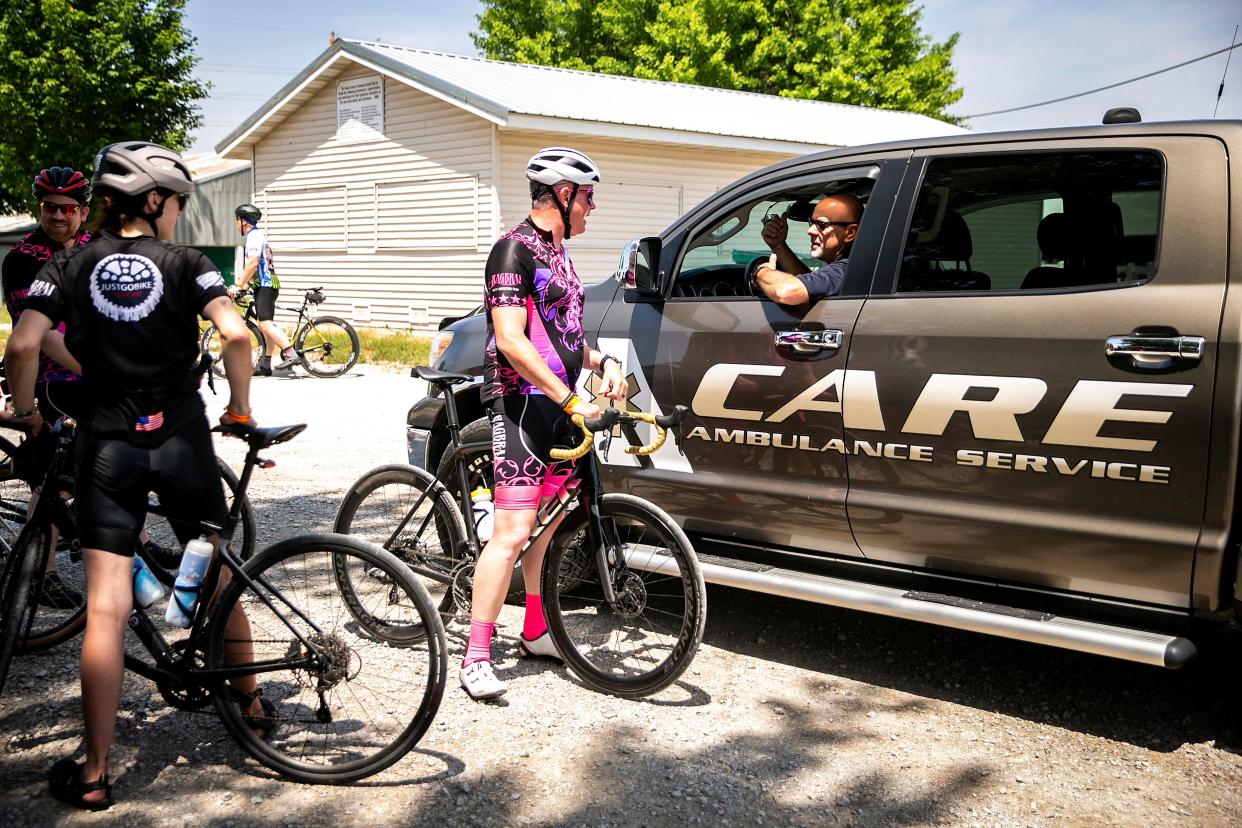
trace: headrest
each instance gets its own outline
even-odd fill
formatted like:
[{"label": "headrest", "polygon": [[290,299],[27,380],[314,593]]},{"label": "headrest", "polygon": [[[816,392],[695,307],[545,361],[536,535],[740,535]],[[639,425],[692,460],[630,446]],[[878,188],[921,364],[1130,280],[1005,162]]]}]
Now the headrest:
[{"label": "headrest", "polygon": [[929,260],[963,262],[971,258],[973,251],[972,242],[968,226],[960,214],[952,210],[946,210],[943,217],[940,230],[935,239],[926,245],[924,254]]},{"label": "headrest", "polygon": [[1060,212],[1047,214],[1040,222],[1037,228],[1037,242],[1042,255],[1045,260],[1055,260],[1064,261],[1068,256],[1070,243],[1068,223],[1064,214]]}]

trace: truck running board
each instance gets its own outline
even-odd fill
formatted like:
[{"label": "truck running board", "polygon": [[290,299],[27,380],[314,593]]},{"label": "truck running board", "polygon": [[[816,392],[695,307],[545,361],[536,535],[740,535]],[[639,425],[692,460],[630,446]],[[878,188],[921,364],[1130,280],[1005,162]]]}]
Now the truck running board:
[{"label": "truck running board", "polygon": [[[700,554],[699,558],[705,582],[763,593],[998,636],[1170,668],[1180,668],[1197,654],[1194,643],[1182,637],[1068,618],[1046,613],[932,593],[881,586]],[[650,545],[634,545],[627,547],[627,560],[630,568],[675,575],[677,567],[671,558]]]}]

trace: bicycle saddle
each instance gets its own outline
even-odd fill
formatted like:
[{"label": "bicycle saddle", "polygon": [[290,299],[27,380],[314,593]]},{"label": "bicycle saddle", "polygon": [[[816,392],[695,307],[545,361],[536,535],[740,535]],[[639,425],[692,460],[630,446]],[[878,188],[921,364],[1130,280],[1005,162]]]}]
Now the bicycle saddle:
[{"label": "bicycle saddle", "polygon": [[285,426],[265,427],[254,427],[243,424],[221,424],[213,428],[214,431],[243,439],[254,449],[261,449],[287,441],[298,435],[307,428],[307,424],[298,424]]},{"label": "bicycle saddle", "polygon": [[410,371],[412,375],[443,388],[462,382],[467,382],[475,379],[471,375],[454,373],[441,371],[427,366],[417,366]]}]

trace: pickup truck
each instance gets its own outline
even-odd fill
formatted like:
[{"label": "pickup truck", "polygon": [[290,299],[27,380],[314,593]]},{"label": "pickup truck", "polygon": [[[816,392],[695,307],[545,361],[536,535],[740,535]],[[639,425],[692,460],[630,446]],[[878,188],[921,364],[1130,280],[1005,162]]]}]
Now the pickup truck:
[{"label": "pickup truck", "polygon": [[[629,242],[615,277],[585,287],[588,340],[623,361],[632,392],[626,406],[658,413],[689,406],[682,442],[641,460],[622,453],[619,439],[601,457],[607,487],[640,494],[667,509],[695,541],[706,581],[1174,668],[1191,659],[1204,632],[1234,624],[1240,608],[1238,474],[1242,397],[1242,186],[1231,159],[1242,156],[1242,122],[1116,123],[1069,129],[959,136],[834,150],[789,160],[750,174],[693,208],[658,236]],[[788,216],[790,244],[801,256],[807,248],[799,228],[815,201],[833,193],[852,193],[866,204],[840,293],[797,309],[754,295],[753,267],[769,255],[759,231],[772,215]],[[432,366],[479,376],[487,321],[477,311],[440,331]],[[411,407],[407,422],[410,462],[434,469],[445,445],[443,400],[431,395]],[[484,416],[477,384],[456,391],[463,422]],[[578,393],[590,400],[599,377],[585,374]]]}]

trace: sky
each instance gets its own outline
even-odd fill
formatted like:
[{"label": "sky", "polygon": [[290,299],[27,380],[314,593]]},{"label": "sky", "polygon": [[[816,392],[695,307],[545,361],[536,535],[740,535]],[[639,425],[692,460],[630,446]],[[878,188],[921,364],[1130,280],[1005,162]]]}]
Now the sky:
[{"label": "sky", "polygon": [[[953,62],[964,97],[949,110],[955,116],[970,116],[1071,95],[1152,72],[1229,46],[1236,26],[1242,23],[1242,5],[1233,0],[993,0],[922,0],[922,31],[939,42],[958,32]],[[184,24],[197,40],[198,77],[213,84],[209,99],[200,104],[204,122],[194,135],[191,152],[208,152],[328,47],[329,34],[464,55],[478,55],[470,38],[482,5],[476,0],[426,2],[422,0],[367,0],[353,4],[320,0],[264,0],[243,4],[189,0]],[[1143,81],[1068,101],[1002,115],[969,118],[964,126],[982,132],[1098,123],[1110,106],[1135,106],[1147,122],[1212,117],[1228,52]],[[1217,118],[1242,119],[1242,50],[1234,49]]]}]

